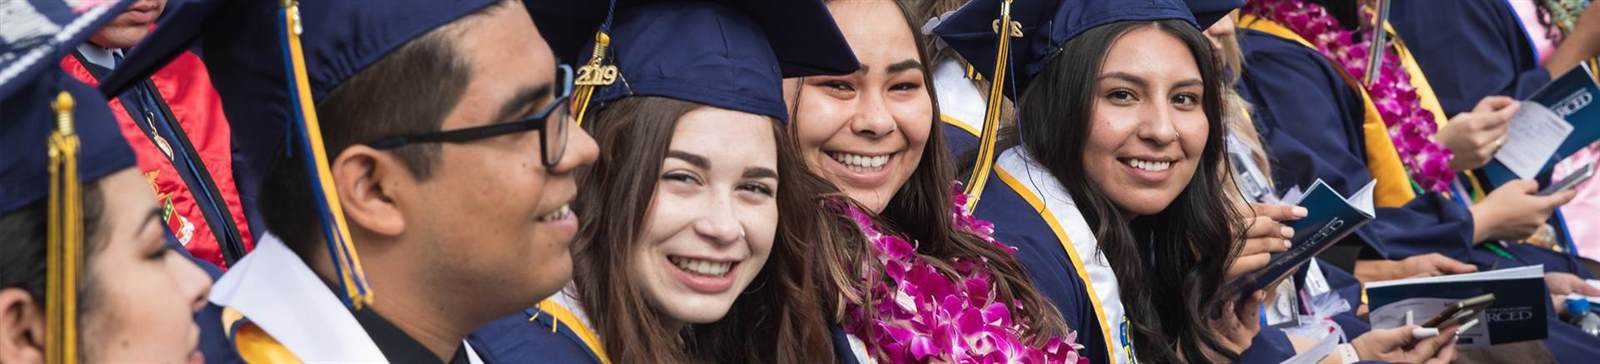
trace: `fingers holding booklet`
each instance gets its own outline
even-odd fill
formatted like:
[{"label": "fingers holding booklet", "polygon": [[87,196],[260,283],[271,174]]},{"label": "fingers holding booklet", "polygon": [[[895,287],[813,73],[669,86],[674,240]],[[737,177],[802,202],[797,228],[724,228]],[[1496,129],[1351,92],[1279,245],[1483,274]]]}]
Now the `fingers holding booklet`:
[{"label": "fingers holding booklet", "polygon": [[1439,328],[1443,332],[1455,332],[1459,334],[1458,344],[1465,348],[1478,347],[1545,338],[1548,333],[1546,294],[1543,266],[1529,266],[1474,273],[1373,282],[1366,287],[1370,311],[1369,320],[1375,330],[1409,325],[1423,318],[1422,326]]}]

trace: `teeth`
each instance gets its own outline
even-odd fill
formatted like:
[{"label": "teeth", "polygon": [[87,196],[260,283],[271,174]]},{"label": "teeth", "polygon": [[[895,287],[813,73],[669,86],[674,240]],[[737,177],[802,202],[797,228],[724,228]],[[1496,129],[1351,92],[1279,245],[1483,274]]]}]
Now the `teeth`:
[{"label": "teeth", "polygon": [[572,211],[569,205],[563,205],[555,211],[538,218],[538,220],[542,222],[555,221],[565,219],[572,215]]},{"label": "teeth", "polygon": [[668,258],[672,263],[684,271],[694,274],[703,276],[720,277],[726,275],[734,262],[718,262],[693,259],[673,256]]},{"label": "teeth", "polygon": [[830,156],[837,161],[858,172],[875,171],[880,169],[886,164],[889,159],[889,155],[875,156],[868,156],[845,153],[831,153]]},{"label": "teeth", "polygon": [[1172,162],[1168,161],[1150,161],[1135,159],[1130,159],[1124,163],[1136,168],[1148,171],[1163,171],[1171,167]]}]

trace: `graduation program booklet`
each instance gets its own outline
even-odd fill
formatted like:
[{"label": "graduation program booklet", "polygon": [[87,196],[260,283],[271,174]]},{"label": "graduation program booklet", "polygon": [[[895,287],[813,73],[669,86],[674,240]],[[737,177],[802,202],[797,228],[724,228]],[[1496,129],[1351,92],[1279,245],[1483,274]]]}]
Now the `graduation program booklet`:
[{"label": "graduation program booklet", "polygon": [[1494,294],[1496,300],[1487,308],[1475,313],[1479,322],[1460,335],[1457,342],[1460,347],[1477,347],[1530,340],[1544,339],[1548,334],[1546,306],[1548,298],[1542,265],[1464,274],[1374,282],[1365,286],[1370,309],[1369,319],[1373,329],[1386,329],[1405,325],[1408,310],[1417,325],[1445,310],[1451,303],[1488,293]]},{"label": "graduation program booklet", "polygon": [[1587,64],[1582,64],[1541,88],[1525,101],[1510,122],[1505,143],[1496,153],[1493,160],[1484,167],[1490,181],[1497,185],[1513,179],[1548,179],[1550,171],[1557,162],[1600,138],[1600,106],[1595,103],[1595,97],[1600,95],[1600,88],[1591,77]]},{"label": "graduation program booklet", "polygon": [[1281,203],[1305,207],[1308,212],[1307,217],[1286,224],[1295,230],[1288,251],[1272,254],[1267,265],[1263,268],[1236,278],[1229,286],[1241,288],[1240,293],[1247,295],[1275,284],[1292,274],[1297,269],[1307,264],[1317,255],[1374,218],[1373,190],[1376,180],[1370,182],[1350,197],[1344,197],[1319,178],[1310,188],[1301,193],[1299,186],[1292,189],[1280,199]]}]

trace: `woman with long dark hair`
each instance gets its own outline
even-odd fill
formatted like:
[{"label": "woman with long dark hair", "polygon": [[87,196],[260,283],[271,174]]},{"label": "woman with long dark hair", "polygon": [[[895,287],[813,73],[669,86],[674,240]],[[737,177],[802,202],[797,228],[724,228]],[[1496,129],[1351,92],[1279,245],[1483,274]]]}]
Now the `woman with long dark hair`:
[{"label": "woman with long dark hair", "polygon": [[787,79],[785,94],[793,105],[791,127],[809,167],[844,192],[827,207],[837,219],[833,238],[819,242],[817,266],[825,308],[841,326],[835,342],[843,361],[927,362],[971,360],[1077,362],[1068,328],[1007,247],[993,241],[988,224],[965,213],[951,191],[958,191],[952,157],[946,152],[924,39],[920,37],[907,4],[892,0],[838,0],[827,4],[863,68],[852,74]]},{"label": "woman with long dark hair", "polygon": [[996,220],[999,239],[1033,253],[1023,260],[1035,277],[1053,277],[1054,286],[1045,287],[1071,323],[1083,323],[1087,334],[1097,327],[1102,335],[1080,334],[1089,350],[1105,352],[1104,362],[1207,362],[1240,360],[1260,330],[1257,315],[1264,292],[1236,292],[1223,284],[1244,240],[1242,220],[1225,191],[1231,188],[1223,160],[1221,72],[1210,44],[1183,3],[1160,1],[1130,7],[1110,2],[1009,4],[980,1],[967,6],[942,23],[936,32],[980,68],[996,64],[995,43],[989,20],[1006,14],[1019,15],[1019,34],[1010,34],[1010,61],[1004,69],[1013,75],[1007,90],[1017,99],[1017,124],[1006,132],[988,184],[979,196],[978,215]]},{"label": "woman with long dark hair", "polygon": [[497,362],[683,363],[688,362],[808,363],[833,357],[827,327],[812,287],[812,245],[823,221],[814,212],[831,186],[808,171],[784,125],[788,118],[781,93],[782,77],[852,72],[857,66],[821,2],[801,1],[779,5],[679,1],[615,8],[614,25],[603,25],[589,65],[579,74],[579,83],[598,82],[587,109],[579,103],[579,120],[596,138],[603,151],[597,163],[580,177],[581,189],[573,207],[583,219],[574,250],[574,280],[567,289],[521,314],[499,320],[476,333],[471,340]]}]

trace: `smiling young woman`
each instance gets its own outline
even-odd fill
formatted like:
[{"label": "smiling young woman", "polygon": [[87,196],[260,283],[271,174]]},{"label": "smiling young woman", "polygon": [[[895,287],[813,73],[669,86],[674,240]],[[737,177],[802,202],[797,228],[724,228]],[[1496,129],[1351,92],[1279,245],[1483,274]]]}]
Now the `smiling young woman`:
[{"label": "smiling young woman", "polygon": [[[572,206],[582,219],[573,250],[574,276],[565,290],[525,311],[499,320],[473,334],[472,345],[487,349],[489,361],[511,362],[680,363],[692,362],[811,363],[832,355],[827,329],[813,285],[811,262],[824,218],[815,212],[833,187],[809,171],[784,123],[788,120],[781,91],[783,77],[852,72],[858,67],[820,0],[753,5],[705,1],[683,1],[615,7],[615,22],[604,27],[609,50],[589,66],[616,67],[617,82],[595,88],[583,122],[603,151],[594,165],[579,176],[580,191]],[[830,57],[795,59],[796,48]],[[806,34],[804,44],[791,41],[796,34]]]},{"label": "smiling young woman", "polygon": [[[827,178],[850,199],[829,205],[839,219],[835,239],[819,242],[819,274],[826,282],[822,296],[842,330],[836,331],[836,349],[845,361],[945,360],[992,355],[970,345],[1003,345],[1016,351],[993,355],[1019,360],[1077,361],[1068,329],[1050,303],[1037,290],[1009,248],[990,239],[988,223],[973,219],[957,206],[954,162],[945,147],[924,39],[914,27],[907,4],[891,0],[829,0],[828,7],[862,66],[856,73],[807,77],[785,80],[785,94],[792,108],[791,128],[812,171]],[[929,338],[944,328],[961,335],[993,334],[986,339],[914,349],[916,337]],[[1004,323],[980,328],[954,324],[963,315],[981,310],[988,315],[1004,315]],[[928,305],[895,306],[897,291],[917,292],[908,298]]]},{"label": "smiling young woman", "polygon": [[[996,222],[997,239],[1032,253],[1020,256],[1029,272],[1043,283],[1040,288],[1059,306],[1069,325],[1079,328],[1086,355],[1096,363],[1237,361],[1256,335],[1258,300],[1220,293],[1235,248],[1238,218],[1227,196],[1221,132],[1220,72],[1211,47],[1186,4],[1176,1],[1152,1],[1134,9],[1110,2],[1051,1],[1011,4],[1010,14],[1022,25],[1039,24],[1011,42],[1014,73],[1007,88],[1017,102],[1017,126],[1003,131],[993,172],[976,208],[978,216]],[[1004,2],[979,0],[945,19],[935,32],[975,64],[993,64],[995,44],[989,21],[1003,12]]]}]

